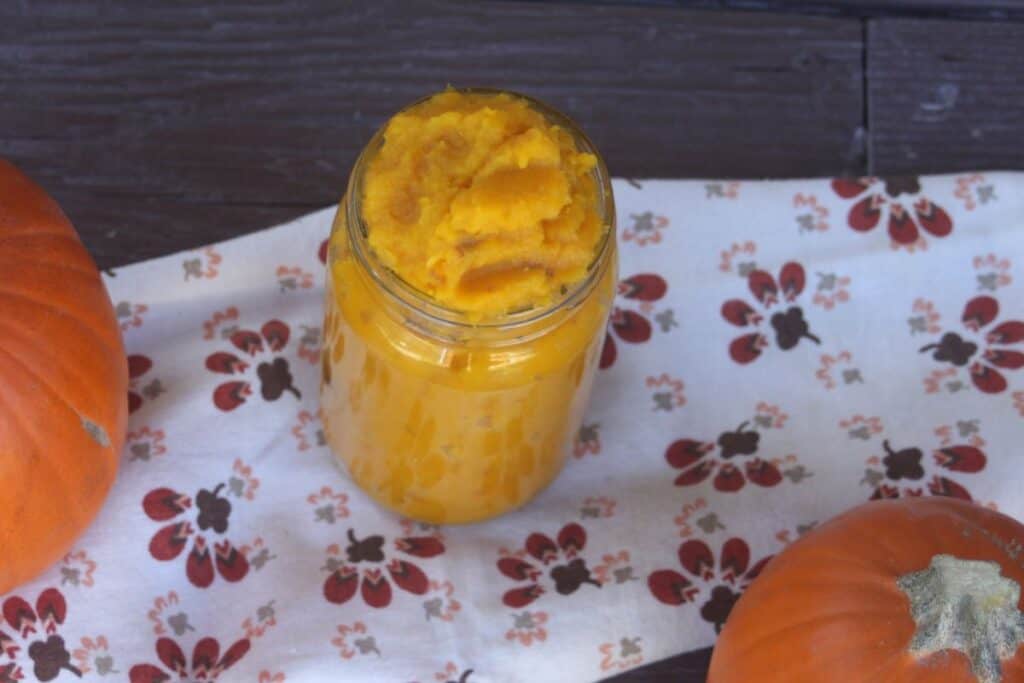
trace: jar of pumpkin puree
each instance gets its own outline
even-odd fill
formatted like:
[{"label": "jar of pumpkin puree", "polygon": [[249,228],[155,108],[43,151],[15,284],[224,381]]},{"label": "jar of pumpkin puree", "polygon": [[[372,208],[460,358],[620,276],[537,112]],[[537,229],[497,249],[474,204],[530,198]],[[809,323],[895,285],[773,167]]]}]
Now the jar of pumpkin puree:
[{"label": "jar of pumpkin puree", "polygon": [[615,211],[607,170],[593,145],[572,121],[541,103],[517,94],[485,90],[447,90],[403,108],[375,135],[358,159],[334,222],[329,246],[321,394],[323,422],[329,445],[356,483],[380,504],[410,518],[431,523],[466,523],[494,517],[525,504],[557,476],[578,430],[587,403],[616,286]]}]

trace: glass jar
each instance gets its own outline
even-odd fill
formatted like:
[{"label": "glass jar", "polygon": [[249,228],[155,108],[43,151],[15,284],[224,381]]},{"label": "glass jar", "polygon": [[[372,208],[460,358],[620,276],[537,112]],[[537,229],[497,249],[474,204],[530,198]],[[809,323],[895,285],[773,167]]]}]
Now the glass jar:
[{"label": "glass jar", "polygon": [[360,154],[333,224],[328,254],[321,393],[322,416],[328,444],[359,487],[384,506],[410,518],[431,523],[467,523],[492,518],[525,504],[558,475],[579,429],[598,364],[617,281],[614,202],[607,170],[593,145],[572,121],[541,103],[523,98],[551,123],[570,133],[578,150],[598,157],[593,172],[604,231],[585,277],[549,307],[508,314],[484,324],[438,304],[379,263],[367,242],[367,230],[360,211],[363,177],[368,161],[383,144],[383,127]]}]

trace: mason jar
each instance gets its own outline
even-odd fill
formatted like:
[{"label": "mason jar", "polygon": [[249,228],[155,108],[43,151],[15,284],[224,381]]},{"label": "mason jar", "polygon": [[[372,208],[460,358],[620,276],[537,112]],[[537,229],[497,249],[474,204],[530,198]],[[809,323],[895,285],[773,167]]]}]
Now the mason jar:
[{"label": "mason jar", "polygon": [[608,172],[594,146],[572,120],[536,100],[508,93],[527,102],[551,124],[568,133],[579,151],[594,155],[598,161],[591,170],[602,231],[585,275],[546,306],[514,311],[483,321],[439,302],[386,268],[369,245],[367,225],[362,212],[364,178],[369,161],[382,149],[384,128],[377,132],[358,158],[334,221],[328,249],[321,393],[322,418],[328,444],[353,481],[379,504],[411,519],[438,524],[475,522],[497,516],[525,504],[555,479],[563,466],[581,424],[595,376],[618,277],[614,203]]}]

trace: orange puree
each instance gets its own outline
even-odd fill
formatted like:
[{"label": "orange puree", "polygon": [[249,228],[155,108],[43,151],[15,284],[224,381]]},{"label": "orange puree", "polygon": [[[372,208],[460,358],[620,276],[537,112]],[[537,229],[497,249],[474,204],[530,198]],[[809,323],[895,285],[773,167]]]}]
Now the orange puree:
[{"label": "orange puree", "polygon": [[391,118],[384,131],[384,143],[365,171],[362,209],[370,246],[380,261],[411,285],[445,306],[471,313],[475,317],[491,317],[522,308],[550,304],[567,287],[582,280],[605,228],[599,215],[593,171],[597,163],[595,155],[579,151],[570,132],[551,123],[523,99],[506,94],[486,95],[446,91]]},{"label": "orange puree", "polygon": [[508,94],[445,92],[408,108],[393,118],[362,155],[335,220],[328,265],[321,401],[327,440],[356,483],[380,503],[408,517],[434,523],[471,522],[495,516],[528,502],[558,474],[580,425],[597,364],[616,281],[613,211],[606,171],[589,144],[568,120],[532,101]]}]

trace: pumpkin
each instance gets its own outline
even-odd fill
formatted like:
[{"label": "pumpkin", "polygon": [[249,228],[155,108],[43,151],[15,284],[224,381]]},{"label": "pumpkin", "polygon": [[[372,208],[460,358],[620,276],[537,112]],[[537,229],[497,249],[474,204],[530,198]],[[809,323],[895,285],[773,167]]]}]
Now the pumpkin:
[{"label": "pumpkin", "polygon": [[1024,683],[1024,619],[1020,586],[1024,583],[1024,525],[1000,513],[957,499],[932,497],[875,501],[853,509],[804,536],[773,559],[734,606],[714,650],[708,683],[819,683],[870,682],[903,683]]},{"label": "pumpkin", "polygon": [[99,272],[68,219],[47,194],[9,163],[0,158],[0,493],[0,595],[34,577],[61,557],[96,515],[115,477],[126,425],[128,372],[119,326]]}]

